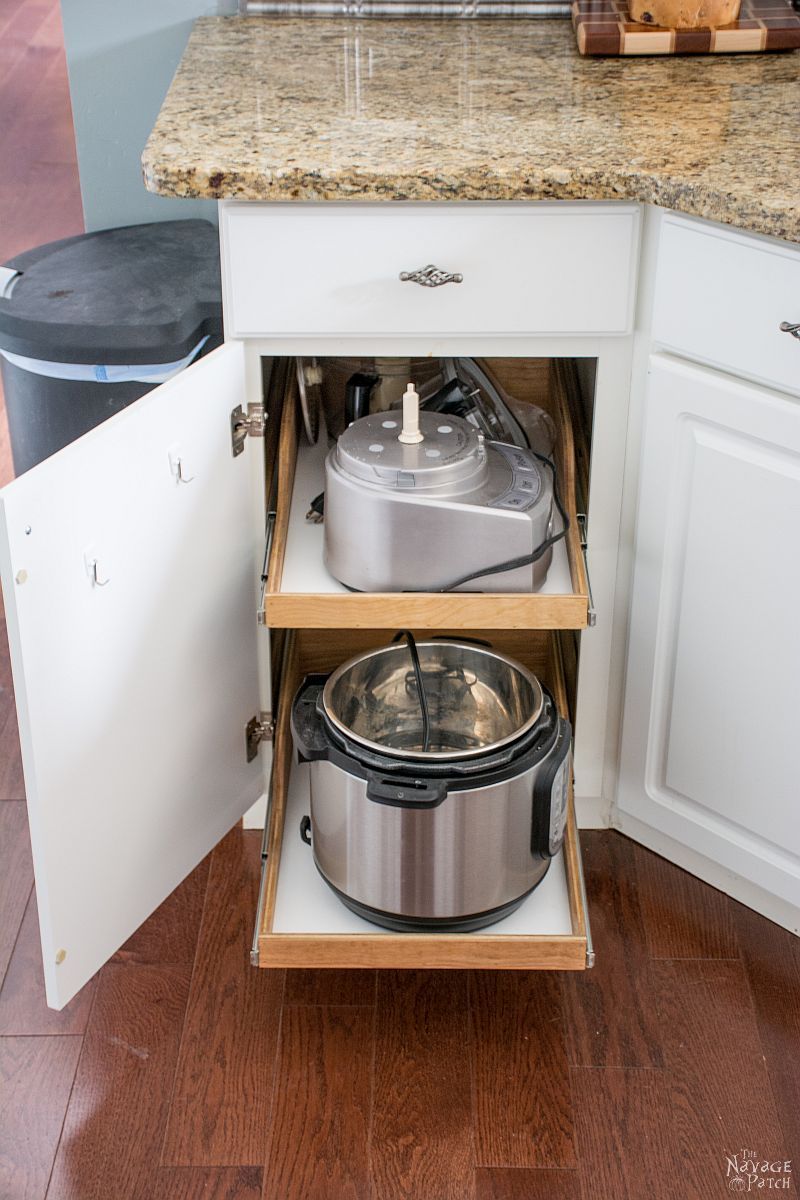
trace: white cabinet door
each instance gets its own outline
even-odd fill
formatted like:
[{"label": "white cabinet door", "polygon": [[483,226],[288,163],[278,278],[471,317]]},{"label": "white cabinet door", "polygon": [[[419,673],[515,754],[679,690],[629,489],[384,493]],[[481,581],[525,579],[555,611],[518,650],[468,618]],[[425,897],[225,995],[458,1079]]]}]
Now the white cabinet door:
[{"label": "white cabinet door", "polygon": [[0,555],[26,784],[48,1003],[60,1009],[234,824],[264,788],[260,764],[245,759],[245,723],[258,709],[254,580],[263,546],[253,525],[248,464],[231,453],[230,412],[244,397],[244,357],[241,345],[228,344],[14,482],[0,493]]},{"label": "white cabinet door", "polygon": [[[800,402],[656,354],[651,359],[647,392],[618,805],[620,827],[670,855],[677,844],[697,855],[683,863],[743,900],[792,926],[800,907]],[[671,840],[671,845],[647,835],[645,827]]]}]

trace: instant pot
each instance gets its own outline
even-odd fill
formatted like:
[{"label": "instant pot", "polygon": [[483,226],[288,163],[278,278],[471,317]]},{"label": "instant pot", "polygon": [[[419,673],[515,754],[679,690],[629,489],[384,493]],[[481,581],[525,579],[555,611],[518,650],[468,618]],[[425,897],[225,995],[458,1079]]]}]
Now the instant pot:
[{"label": "instant pot", "polygon": [[311,763],[310,820],[306,817],[301,832],[310,843],[317,869],[344,903],[364,918],[388,928],[466,931],[488,925],[511,913],[541,881],[564,838],[571,763],[571,727],[558,713],[550,693],[524,666],[484,645],[461,640],[434,639],[418,643],[408,634],[405,641],[360,654],[327,676],[308,676],[292,704],[292,730],[299,757]]}]

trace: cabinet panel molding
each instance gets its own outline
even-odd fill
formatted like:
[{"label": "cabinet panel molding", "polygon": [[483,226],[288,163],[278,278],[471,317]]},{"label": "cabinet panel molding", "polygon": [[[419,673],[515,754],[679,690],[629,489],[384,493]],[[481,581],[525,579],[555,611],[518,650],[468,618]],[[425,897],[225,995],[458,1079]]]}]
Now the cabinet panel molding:
[{"label": "cabinet panel molding", "polygon": [[800,588],[800,557],[796,552],[800,494],[800,408],[789,399],[659,355],[652,357],[647,397],[622,750],[619,811],[642,821],[783,901],[800,909],[800,834],[798,830],[795,750],[800,694],[800,629],[795,614]]}]

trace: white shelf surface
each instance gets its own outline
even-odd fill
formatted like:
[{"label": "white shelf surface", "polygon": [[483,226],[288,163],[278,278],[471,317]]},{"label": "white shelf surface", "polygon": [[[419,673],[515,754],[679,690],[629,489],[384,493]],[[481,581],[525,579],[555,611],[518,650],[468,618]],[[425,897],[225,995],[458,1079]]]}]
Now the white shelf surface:
[{"label": "white shelf surface", "polygon": [[[306,516],[312,499],[324,490],[324,463],[328,448],[328,441],[323,427],[317,446],[311,446],[302,440],[298,450],[280,592],[287,594],[349,594],[349,590],[328,572],[323,562],[323,524],[307,521]],[[573,590],[565,541],[563,539],[554,545],[552,561],[545,584],[537,594],[561,595],[572,594]]]},{"label": "white shelf surface", "polygon": [[[299,830],[302,817],[310,812],[309,795],[310,771],[308,764],[294,763],[291,773],[272,932],[284,934],[384,934],[395,938],[397,934],[370,923],[350,911],[326,884],[314,865],[312,848],[301,839]],[[535,890],[514,913],[485,929],[459,935],[464,938],[492,935],[569,935],[572,931],[563,853],[559,853],[553,860],[545,877]]]}]

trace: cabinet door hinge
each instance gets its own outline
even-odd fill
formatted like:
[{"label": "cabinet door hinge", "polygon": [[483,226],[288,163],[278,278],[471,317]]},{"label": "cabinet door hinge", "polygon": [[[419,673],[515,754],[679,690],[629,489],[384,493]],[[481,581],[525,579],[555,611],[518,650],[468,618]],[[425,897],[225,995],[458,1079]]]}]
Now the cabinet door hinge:
[{"label": "cabinet door hinge", "polygon": [[264,405],[260,403],[248,403],[246,414],[241,405],[232,410],[230,418],[232,454],[235,458],[243,452],[245,441],[248,436],[259,437],[264,437],[267,416]]},{"label": "cabinet door hinge", "polygon": [[246,743],[246,762],[251,762],[257,757],[259,744],[263,741],[271,741],[274,733],[274,723],[271,712],[263,712],[253,717],[247,722],[245,733]]}]

